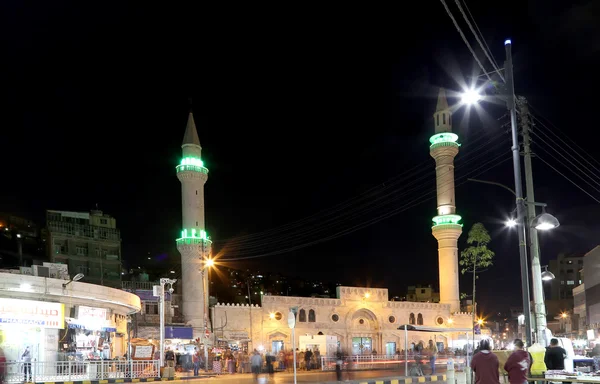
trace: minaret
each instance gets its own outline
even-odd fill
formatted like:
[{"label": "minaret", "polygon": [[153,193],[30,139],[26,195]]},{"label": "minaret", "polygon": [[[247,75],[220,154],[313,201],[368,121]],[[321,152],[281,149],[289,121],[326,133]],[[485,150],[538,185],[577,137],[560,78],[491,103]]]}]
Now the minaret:
[{"label": "minaret", "polygon": [[177,176],[181,183],[182,189],[182,227],[181,236],[177,240],[177,248],[181,255],[183,312],[186,323],[194,328],[194,337],[200,337],[205,331],[205,318],[208,314],[205,305],[205,292],[200,272],[203,266],[202,260],[210,255],[211,249],[211,242],[205,230],[204,197],[204,185],[208,177],[208,170],[201,159],[201,147],[192,112],[190,111],[182,145],[182,160],[176,168]]},{"label": "minaret", "polygon": [[459,291],[458,249],[457,241],[462,232],[461,216],[456,215],[454,173],[454,158],[458,153],[460,146],[457,142],[459,136],[452,132],[452,114],[448,106],[445,91],[442,87],[439,92],[436,110],[434,117],[435,134],[430,138],[430,154],[436,161],[437,207],[437,215],[433,219],[432,234],[438,240],[440,303],[450,304],[451,313],[460,311]]}]

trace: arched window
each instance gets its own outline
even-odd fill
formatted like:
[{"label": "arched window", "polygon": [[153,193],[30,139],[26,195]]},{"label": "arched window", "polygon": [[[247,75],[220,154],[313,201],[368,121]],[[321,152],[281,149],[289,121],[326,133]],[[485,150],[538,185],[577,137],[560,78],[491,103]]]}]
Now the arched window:
[{"label": "arched window", "polygon": [[415,317],[414,313],[410,313],[409,318],[409,324],[414,325],[415,323]]},{"label": "arched window", "polygon": [[298,317],[298,321],[301,322],[306,322],[306,311],[304,309],[300,309]]},{"label": "arched window", "polygon": [[437,116],[437,124],[439,127],[439,113]]},{"label": "arched window", "polygon": [[308,318],[308,322],[315,322],[316,320],[316,318],[315,311],[312,309],[309,310]]},{"label": "arched window", "polygon": [[417,317],[417,325],[423,325],[423,317],[421,313],[419,313]]},{"label": "arched window", "polygon": [[446,117],[445,113],[442,114],[443,120],[443,124],[446,124]]}]

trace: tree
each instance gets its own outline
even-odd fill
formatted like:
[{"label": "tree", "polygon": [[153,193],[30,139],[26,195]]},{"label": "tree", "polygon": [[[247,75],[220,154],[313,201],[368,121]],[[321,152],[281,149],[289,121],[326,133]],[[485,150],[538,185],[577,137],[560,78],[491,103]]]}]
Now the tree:
[{"label": "tree", "polygon": [[491,239],[490,235],[482,223],[475,223],[471,228],[468,234],[467,242],[470,246],[461,252],[459,263],[462,268],[461,271],[462,274],[469,273],[473,273],[473,281],[472,302],[473,310],[472,314],[473,330],[473,343],[474,341],[474,333],[476,309],[476,281],[478,274],[486,270],[493,265],[493,260],[495,253],[487,247]]}]

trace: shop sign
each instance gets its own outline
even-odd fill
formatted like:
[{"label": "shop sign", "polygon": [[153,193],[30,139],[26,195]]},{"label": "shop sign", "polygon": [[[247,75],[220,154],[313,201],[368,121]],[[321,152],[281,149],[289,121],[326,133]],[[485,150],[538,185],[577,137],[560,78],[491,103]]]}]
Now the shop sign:
[{"label": "shop sign", "polygon": [[249,340],[249,336],[247,332],[229,332],[228,338],[231,340],[243,341],[248,340]]},{"label": "shop sign", "polygon": [[78,315],[77,319],[81,321],[82,320],[91,320],[96,322],[100,320],[101,321],[107,320],[107,309],[103,308],[99,308],[83,306],[78,306]]},{"label": "shop sign", "polygon": [[60,303],[42,302],[25,300],[11,299],[0,298],[0,324],[13,324],[32,325],[45,328],[64,329],[64,305]]}]

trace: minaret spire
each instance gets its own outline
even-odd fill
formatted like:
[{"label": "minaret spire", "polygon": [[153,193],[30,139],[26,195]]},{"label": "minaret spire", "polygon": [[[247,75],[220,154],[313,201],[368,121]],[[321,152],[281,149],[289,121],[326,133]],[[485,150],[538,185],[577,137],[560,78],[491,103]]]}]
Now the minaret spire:
[{"label": "minaret spire", "polygon": [[460,308],[459,295],[458,252],[457,241],[462,232],[461,216],[456,214],[454,170],[454,158],[459,153],[458,135],[452,132],[452,112],[448,105],[445,90],[441,88],[438,94],[436,110],[433,116],[435,133],[430,139],[430,154],[436,161],[437,209],[437,215],[432,219],[434,223],[432,230],[433,236],[438,240],[440,303],[450,304],[451,312],[458,312]]},{"label": "minaret spire", "polygon": [[192,326],[194,330],[194,338],[203,337],[208,330],[208,304],[205,298],[205,283],[199,272],[204,268],[203,262],[210,257],[211,249],[211,242],[205,229],[204,194],[204,186],[208,178],[208,171],[201,158],[201,146],[192,111],[190,106],[186,128],[182,145],[182,160],[176,168],[177,176],[181,183],[182,193],[182,225],[181,236],[176,240],[178,250],[181,254],[182,274],[182,290],[183,312],[186,323]]}]

